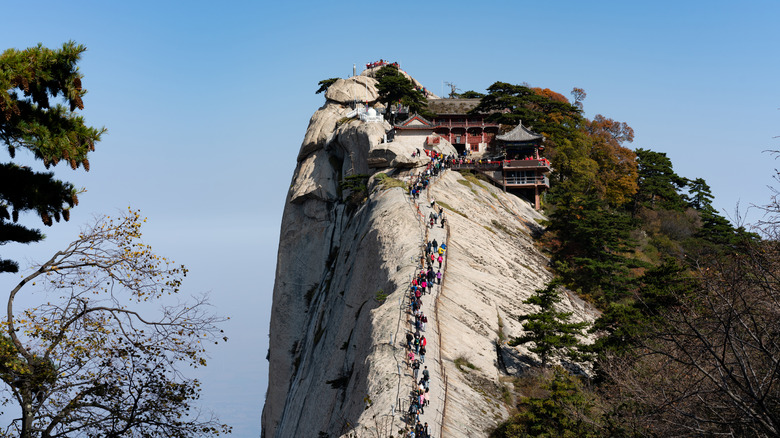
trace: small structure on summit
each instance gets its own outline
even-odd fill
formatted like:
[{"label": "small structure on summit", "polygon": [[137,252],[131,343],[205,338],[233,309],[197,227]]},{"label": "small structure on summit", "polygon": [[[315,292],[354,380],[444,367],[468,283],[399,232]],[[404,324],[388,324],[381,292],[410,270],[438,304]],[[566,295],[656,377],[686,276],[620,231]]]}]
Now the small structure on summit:
[{"label": "small structure on summit", "polygon": [[360,120],[366,122],[375,122],[380,123],[384,121],[384,117],[375,110],[374,108],[370,107],[367,108],[363,106],[358,108],[357,114]]},{"label": "small structure on summit", "polygon": [[398,68],[400,68],[400,66],[398,62],[394,62],[390,63],[389,61],[385,61],[384,59],[379,59],[381,60],[369,63],[366,63],[366,69],[370,69],[390,65],[392,65]]}]

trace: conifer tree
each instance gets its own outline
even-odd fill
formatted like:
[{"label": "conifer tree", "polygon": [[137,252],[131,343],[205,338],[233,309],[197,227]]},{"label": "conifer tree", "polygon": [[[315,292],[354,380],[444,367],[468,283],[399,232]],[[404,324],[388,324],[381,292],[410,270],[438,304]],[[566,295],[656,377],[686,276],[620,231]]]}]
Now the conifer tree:
[{"label": "conifer tree", "polygon": [[[41,45],[23,50],[9,49],[0,55],[0,141],[6,148],[11,159],[15,158],[17,151],[25,150],[48,167],[65,161],[73,170],[82,167],[89,171],[88,155],[105,130],[87,126],[82,118],[74,112],[84,108],[82,99],[86,92],[82,87],[81,75],[76,65],[86,48],[73,42],[67,42],[58,50],[47,49]],[[52,172],[37,172],[27,167],[8,162],[0,164],[0,246],[10,242],[27,243],[40,241],[43,237],[42,231],[16,223],[21,212],[29,211],[37,214],[45,225],[50,226],[56,221],[69,219],[70,208],[78,203],[77,192],[72,184],[55,179]],[[0,258],[0,272],[15,272],[19,269],[16,262]],[[62,97],[64,104],[51,104],[50,99]]]},{"label": "conifer tree", "polygon": [[662,311],[679,305],[682,299],[690,295],[696,283],[686,268],[673,258],[667,258],[663,263],[646,271],[637,281],[638,285],[635,296],[629,299],[619,302],[611,303],[598,319],[594,323],[591,331],[602,334],[592,347],[593,351],[600,353],[608,352],[618,354],[623,354],[631,350],[639,338],[652,324],[661,323]]},{"label": "conifer tree", "polygon": [[523,323],[523,328],[526,333],[511,340],[510,345],[514,346],[532,342],[534,345],[528,349],[539,355],[543,367],[549,363],[550,358],[561,351],[568,357],[575,360],[580,358],[579,352],[580,344],[578,337],[582,335],[583,331],[587,326],[587,322],[573,323],[568,321],[572,312],[561,312],[554,307],[562,301],[558,291],[559,281],[553,280],[548,283],[544,289],[539,289],[523,303],[539,306],[539,312],[523,315],[518,318]]},{"label": "conifer tree", "polygon": [[696,209],[698,211],[713,210],[712,203],[714,197],[711,192],[711,188],[703,178],[697,178],[693,180],[687,180],[687,184],[688,194],[685,198],[689,207]]},{"label": "conifer tree", "polygon": [[327,91],[330,86],[340,79],[341,78],[327,78],[329,79],[325,79],[318,82],[319,87],[315,93],[315,94],[319,94]]},{"label": "conifer tree", "polygon": [[689,180],[687,185],[688,193],[685,197],[689,206],[699,212],[702,222],[701,228],[696,232],[695,237],[707,241],[715,249],[733,248],[742,239],[755,239],[759,237],[753,233],[749,233],[743,228],[734,228],[728,219],[719,214],[712,204],[714,197],[711,192],[711,188],[703,178],[697,178],[693,180]]},{"label": "conifer tree", "polygon": [[385,103],[388,107],[392,104],[399,103],[409,107],[410,111],[419,113],[425,117],[431,117],[427,112],[427,101],[424,95],[414,87],[414,85],[396,66],[391,64],[383,67],[377,71],[375,78],[378,80],[377,89],[379,93],[380,100]]},{"label": "conifer tree", "polygon": [[637,223],[624,211],[610,208],[593,195],[584,195],[572,191],[558,195],[557,203],[550,217],[547,230],[555,234],[555,240],[553,260],[559,273],[567,286],[578,288],[582,293],[601,304],[618,300],[626,295],[630,289],[631,277],[630,269],[639,266],[639,262],[626,256],[636,245],[629,235]]},{"label": "conifer tree", "polygon": [[641,148],[636,150],[638,166],[638,191],[635,197],[635,210],[641,206],[652,209],[659,208],[671,210],[683,210],[686,206],[685,200],[679,192],[680,189],[686,186],[687,180],[679,176],[673,171],[672,162],[665,154]]},{"label": "conifer tree", "polygon": [[498,427],[489,437],[493,438],[552,437],[588,438],[602,436],[599,432],[598,415],[595,404],[588,396],[577,379],[560,367],[556,367],[551,378],[542,388],[548,393],[542,397],[524,397],[518,405],[519,413]]},{"label": "conifer tree", "polygon": [[525,85],[517,85],[501,82],[496,82],[487,89],[488,93],[471,112],[478,113],[491,113],[489,119],[499,123],[514,126],[521,122],[526,126],[530,126],[535,132],[543,134],[555,143],[571,138],[577,130],[582,120],[581,111],[577,106],[570,104],[565,97],[548,89],[531,88]]}]

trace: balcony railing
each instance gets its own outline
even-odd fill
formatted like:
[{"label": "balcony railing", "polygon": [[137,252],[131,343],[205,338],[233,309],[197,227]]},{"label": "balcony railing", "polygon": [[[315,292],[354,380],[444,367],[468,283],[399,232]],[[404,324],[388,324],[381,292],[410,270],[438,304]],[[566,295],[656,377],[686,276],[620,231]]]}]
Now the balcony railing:
[{"label": "balcony railing", "polygon": [[531,185],[543,185],[549,188],[549,180],[547,176],[541,175],[543,176],[533,176],[511,177],[505,177],[504,180],[506,186]]},{"label": "balcony railing", "polygon": [[501,169],[502,161],[492,161],[479,163],[477,162],[465,162],[461,163],[457,159],[456,162],[452,164],[451,169],[467,169],[490,170],[496,170]]},{"label": "balcony railing", "polygon": [[469,120],[471,121],[460,120],[434,119],[434,123],[436,126],[447,127],[467,127],[465,126],[474,127],[498,127],[497,123],[481,121]]},{"label": "balcony railing", "polygon": [[509,169],[533,169],[542,167],[549,171],[551,166],[548,160],[544,159],[540,159],[538,160],[534,159],[532,160],[509,160],[504,163],[504,168]]}]

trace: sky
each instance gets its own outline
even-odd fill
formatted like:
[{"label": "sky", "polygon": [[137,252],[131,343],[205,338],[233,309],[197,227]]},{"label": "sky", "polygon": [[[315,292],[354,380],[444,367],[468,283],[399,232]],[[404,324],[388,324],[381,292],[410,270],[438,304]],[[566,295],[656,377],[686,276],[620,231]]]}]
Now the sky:
[{"label": "sky", "polygon": [[[627,146],[667,153],[680,176],[705,179],[711,185],[716,208],[732,219],[737,206],[750,223],[761,216],[747,207],[767,203],[777,161],[764,150],[780,149],[779,37],[776,26],[780,1],[651,1],[480,1],[377,2],[247,1],[132,2],[0,0],[0,11],[8,18],[0,28],[0,48],[25,48],[41,43],[52,48],[72,39],[88,48],[79,64],[86,90],[84,116],[88,123],[109,130],[90,157],[90,172],[55,166],[56,177],[86,188],[69,221],[45,229],[47,241],[29,246],[6,245],[2,255],[24,261],[42,260],[75,238],[80,227],[95,215],[112,214],[131,206],[148,218],[143,239],[156,250],[191,269],[184,286],[191,293],[209,292],[216,312],[231,318],[225,326],[230,342],[212,349],[209,366],[197,375],[203,382],[202,404],[234,427],[234,437],[257,437],[260,433],[260,416],[267,385],[267,352],[271,300],[281,217],[298,151],[311,115],[325,100],[315,93],[319,79],[351,76],[353,66],[381,59],[394,61],[433,92],[441,95],[446,81],[464,90],[483,91],[495,81],[549,88],[567,96],[574,86],[586,90],[585,116],[600,114],[629,124],[635,131],[635,141]],[[6,273],[0,279],[0,290],[8,290],[18,277]],[[43,168],[31,159],[17,154],[17,161]],[[27,215],[22,222],[39,226]]]}]

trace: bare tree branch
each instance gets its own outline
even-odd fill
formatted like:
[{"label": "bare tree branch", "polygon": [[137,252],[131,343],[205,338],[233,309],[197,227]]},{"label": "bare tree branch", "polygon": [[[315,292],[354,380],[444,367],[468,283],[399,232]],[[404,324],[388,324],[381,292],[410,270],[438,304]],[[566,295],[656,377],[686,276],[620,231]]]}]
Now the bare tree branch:
[{"label": "bare tree branch", "polygon": [[[9,292],[6,319],[0,326],[0,378],[11,391],[22,412],[22,417],[8,426],[21,437],[94,436],[133,436],[138,432],[147,437],[184,437],[213,435],[230,432],[230,428],[211,416],[202,416],[192,403],[199,396],[199,382],[183,375],[181,366],[197,367],[206,365],[206,343],[226,341],[218,327],[226,319],[210,313],[207,296],[197,297],[193,302],[173,301],[188,270],[152,252],[151,247],[142,242],[140,228],[144,221],[135,210],[114,218],[102,217],[83,230],[77,239],[26,276]],[[20,293],[39,293],[42,285],[45,295],[39,305],[19,312],[13,308]]]}]

